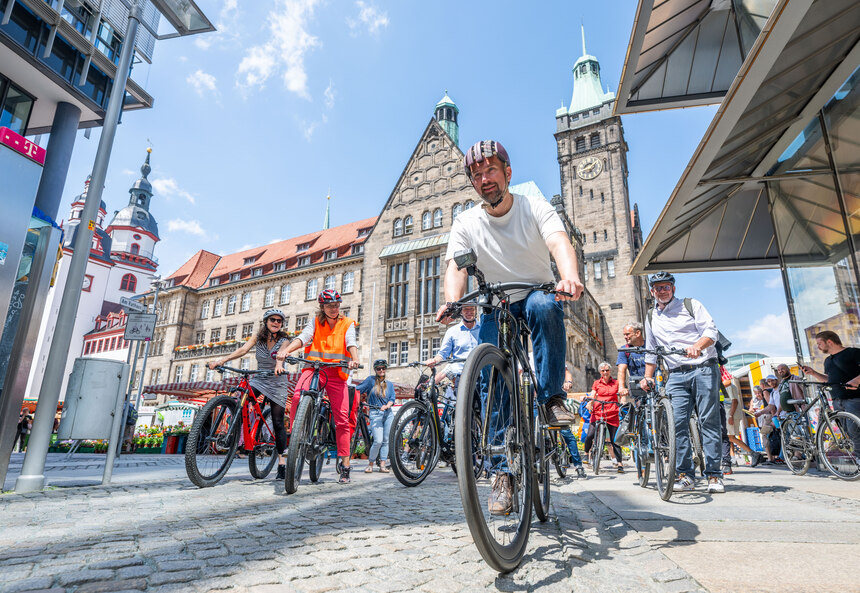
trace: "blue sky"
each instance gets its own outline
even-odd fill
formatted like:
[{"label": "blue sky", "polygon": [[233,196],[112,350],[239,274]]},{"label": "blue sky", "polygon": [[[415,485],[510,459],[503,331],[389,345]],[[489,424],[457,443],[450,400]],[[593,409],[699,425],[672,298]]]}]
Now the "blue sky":
[{"label": "blue sky", "polygon": [[[159,42],[152,65],[137,65],[131,76],[156,98],[153,110],[125,113],[117,134],[104,194],[110,212],[123,206],[149,145],[153,146],[151,179],[157,192],[152,207],[163,239],[156,249],[162,275],[168,275],[200,248],[222,254],[318,230],[322,226],[326,194],[331,191],[332,226],[376,215],[386,201],[445,89],[459,106],[461,147],[488,136],[501,140],[511,152],[515,183],[533,179],[547,197],[560,192],[554,137],[556,109],[572,95],[571,66],[581,54],[580,24],[585,24],[587,50],[600,60],[604,87],[616,91],[635,12],[635,2],[417,2],[330,0],[277,0],[241,3],[236,0],[197,0],[220,31],[200,36]],[[778,271],[682,274],[677,295],[698,297],[711,312],[721,330],[737,344],[730,352],[755,350],[771,354],[793,354],[784,294]],[[645,232],[651,229],[714,114],[712,107],[624,116],[623,124],[629,152],[631,202],[638,202]],[[90,172],[98,141],[98,130],[87,140],[79,133],[63,200],[68,204]]]}]

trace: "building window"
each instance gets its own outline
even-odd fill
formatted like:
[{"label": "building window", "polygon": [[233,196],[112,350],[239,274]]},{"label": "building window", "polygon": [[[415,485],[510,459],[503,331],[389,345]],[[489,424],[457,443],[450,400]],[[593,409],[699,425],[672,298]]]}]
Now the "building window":
[{"label": "building window", "polygon": [[586,149],[586,142],[585,137],[578,137],[575,141],[575,150],[577,151],[581,151]]},{"label": "building window", "polygon": [[597,232],[595,231],[593,231],[593,242],[597,243]]},{"label": "building window", "polygon": [[251,302],[251,293],[247,292],[242,294],[242,296],[240,312],[244,312],[249,311]]},{"label": "building window", "polygon": [[603,232],[605,242],[607,239],[608,241],[608,233],[607,229],[604,229]]},{"label": "building window", "polygon": [[601,280],[602,278],[602,273],[601,262],[599,261],[594,261],[594,279],[597,280]]},{"label": "building window", "polygon": [[580,184],[578,187],[579,196],[582,197],[583,195],[583,188]]},{"label": "building window", "polygon": [[345,294],[352,293],[354,289],[354,272],[350,271],[351,272],[345,272],[342,277],[342,285],[341,292]]},{"label": "building window", "polygon": [[400,365],[404,365],[408,364],[408,353],[409,341],[402,341],[400,344]]},{"label": "building window", "polygon": [[237,300],[238,300],[236,295],[232,295],[228,298],[227,309],[227,315],[234,314],[236,310]]},{"label": "building window", "polygon": [[362,243],[363,244],[353,245],[351,249],[351,253],[352,255],[363,254],[364,252],[364,244]]},{"label": "building window", "polygon": [[591,135],[590,140],[590,147],[592,148],[599,147],[601,143],[600,141],[600,137],[598,133],[595,133]]},{"label": "building window", "polygon": [[328,289],[335,290],[336,288],[336,275],[330,275],[325,277],[324,282],[324,290],[330,290]]},{"label": "building window", "polygon": [[242,328],[242,332],[241,336],[243,340],[249,338],[253,333],[254,323],[246,323],[248,324],[243,324]]},{"label": "building window", "polygon": [[607,259],[606,263],[607,267],[607,274],[608,278],[615,278],[614,259],[610,258],[611,259]]},{"label": "building window", "polygon": [[241,361],[240,369],[243,370],[249,370],[250,368],[250,359],[248,358],[243,358]]},{"label": "building window", "polygon": [[195,343],[197,344],[201,344],[205,342],[205,331],[197,331],[195,335]]},{"label": "building window", "polygon": [[220,298],[215,299],[214,304],[213,317],[221,316],[223,309],[223,297],[218,297]]},{"label": "building window", "polygon": [[308,323],[308,315],[297,315],[296,320],[295,331],[298,333],[302,331],[306,327]]},{"label": "building window", "polygon": [[389,365],[396,366],[398,363],[398,342],[393,342],[389,344]]},{"label": "building window", "polygon": [[280,304],[289,304],[291,295],[291,284],[286,284],[281,287],[280,300]]},{"label": "building window", "polygon": [[256,256],[251,256],[253,257],[244,258],[243,262],[243,266],[251,265],[252,264],[256,261]]},{"label": "building window", "polygon": [[136,290],[136,285],[137,281],[136,277],[132,274],[124,274],[121,279],[121,285],[120,289],[124,291],[133,292]]},{"label": "building window", "polygon": [[433,224],[434,228],[437,227],[441,227],[443,223],[443,212],[441,208],[437,208],[433,214]]},{"label": "building window", "polygon": [[594,198],[594,190],[592,189],[589,190],[590,194],[590,200],[593,200]]},{"label": "building window", "polygon": [[199,366],[199,364],[193,364],[190,366],[190,370],[189,381],[193,382],[198,380]]},{"label": "building window", "polygon": [[286,262],[279,262],[274,265],[274,271],[277,272],[286,270]]},{"label": "building window", "polygon": [[439,299],[441,291],[440,274],[440,256],[436,256],[418,260],[418,285],[419,313],[424,314],[436,312],[439,306]]},{"label": "building window", "polygon": [[391,319],[406,317],[408,305],[408,292],[409,262],[403,262],[390,265],[389,269],[388,288],[387,319]]},{"label": "building window", "polygon": [[274,305],[275,291],[274,287],[266,288],[264,302],[264,307],[269,308]]},{"label": "building window", "polygon": [[410,234],[413,232],[414,224],[413,218],[410,214],[404,218],[404,234]]},{"label": "building window", "polygon": [[220,278],[211,278],[209,282],[210,286],[211,287],[218,286],[220,283]]},{"label": "building window", "polygon": [[584,266],[584,280],[586,283],[589,279],[589,265],[586,261],[586,263]]},{"label": "building window", "polygon": [[209,317],[210,305],[211,300],[206,300],[202,302],[200,318],[205,319]]},{"label": "building window", "polygon": [[432,348],[430,356],[435,356],[439,352],[441,345],[441,338],[435,337],[431,339]]},{"label": "building window", "polygon": [[335,248],[334,250],[330,250],[325,252],[324,255],[324,261],[331,261],[336,259],[337,257],[337,251]]},{"label": "building window", "polygon": [[432,228],[432,217],[430,211],[425,211],[422,215],[422,230],[426,230]]},{"label": "building window", "polygon": [[241,278],[241,273],[239,272],[235,272],[237,273],[232,273],[230,276],[230,280],[231,282],[235,281],[239,281]]},{"label": "building window", "polygon": [[601,192],[600,195],[601,202],[605,202],[605,197],[603,192]]},{"label": "building window", "polygon": [[452,221],[462,212],[463,208],[464,207],[460,204],[458,203],[453,206],[452,211]]},{"label": "building window", "polygon": [[357,237],[361,237],[365,236],[369,234],[371,229],[370,227],[366,227],[364,228],[358,229]]},{"label": "building window", "polygon": [[130,253],[133,254],[139,254],[140,248],[138,244],[137,243],[133,243],[130,247]]},{"label": "building window", "polygon": [[465,202],[464,206],[464,210],[466,210],[471,209],[474,205],[475,204],[474,201],[470,200],[469,200]]},{"label": "building window", "polygon": [[420,356],[420,360],[426,360],[429,356],[429,345],[430,341],[427,339],[423,339],[421,342]]},{"label": "building window", "polygon": [[298,264],[296,264],[300,267],[310,265],[310,256],[303,256],[298,259]]},{"label": "building window", "polygon": [[181,382],[183,377],[183,375],[184,367],[180,365],[176,367],[175,372],[175,376],[174,381],[177,382]]},{"label": "building window", "polygon": [[259,267],[252,270],[252,277],[255,277],[262,276],[263,272],[263,268]]},{"label": "building window", "polygon": [[310,247],[310,243],[305,243],[297,245],[297,252],[307,251]]},{"label": "building window", "polygon": [[117,343],[117,337],[113,337],[111,341],[111,350],[112,350],[116,349]]},{"label": "building window", "polygon": [[85,355],[89,354],[91,349],[92,343],[93,342],[88,342],[85,344],[84,355]]},{"label": "building window", "polygon": [[211,329],[210,332],[210,342],[214,343],[220,341],[221,334],[221,330],[222,329],[219,328],[215,329]]},{"label": "building window", "polygon": [[308,301],[313,300],[317,298],[318,290],[318,279],[312,279],[307,281],[306,288],[306,300]]},{"label": "building window", "polygon": [[229,341],[237,339],[236,338],[237,330],[237,326],[231,326],[226,328],[225,340]]},{"label": "building window", "polygon": [[215,376],[215,371],[207,368],[206,370],[205,377],[205,381],[210,382],[208,381],[213,381]]},{"label": "building window", "polygon": [[393,229],[393,236],[396,237],[403,235],[403,223],[402,219],[398,218],[394,220]]}]

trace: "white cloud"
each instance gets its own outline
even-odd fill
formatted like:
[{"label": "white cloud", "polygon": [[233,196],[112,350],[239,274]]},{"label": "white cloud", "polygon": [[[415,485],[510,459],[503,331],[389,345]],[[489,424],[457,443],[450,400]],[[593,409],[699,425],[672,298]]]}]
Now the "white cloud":
[{"label": "white cloud", "polygon": [[320,122],[311,122],[309,123],[302,120],[300,123],[303,135],[307,141],[310,141],[315,130],[318,126]]},{"label": "white cloud", "polygon": [[358,18],[347,18],[347,23],[355,35],[359,28],[365,28],[370,35],[377,35],[381,29],[387,27],[389,23],[387,12],[380,12],[376,7],[360,0],[355,3],[359,10]]},{"label": "white cloud", "polygon": [[324,97],[326,106],[330,109],[334,108],[335,100],[335,93],[333,87],[333,82],[330,78],[329,84],[324,92]]},{"label": "white cloud", "polygon": [[188,221],[179,219],[175,219],[168,221],[168,231],[180,231],[199,236],[206,236],[206,231],[201,226],[199,222],[195,220]]},{"label": "white cloud", "polygon": [[773,356],[789,356],[794,355],[794,345],[788,311],[777,314],[769,314],[749,324],[747,328],[726,336],[735,343],[730,353],[751,352],[758,352]]},{"label": "white cloud", "polygon": [[219,93],[215,76],[204,72],[199,69],[188,76],[186,80],[195,90],[199,96],[203,97],[208,92],[212,93],[215,97],[218,97]]},{"label": "white cloud", "polygon": [[179,196],[185,199],[192,204],[195,204],[195,197],[190,193],[180,188],[177,183],[173,178],[158,178],[151,181],[155,193],[162,196],[167,197]]},{"label": "white cloud", "polygon": [[238,41],[240,36],[235,30],[239,15],[238,6],[238,0],[225,0],[221,10],[216,20],[215,25],[217,31],[195,36],[195,45],[202,50],[207,50],[214,45],[220,48],[225,47],[228,43]]},{"label": "white cloud", "polygon": [[123,175],[128,176],[132,176],[137,174],[139,173],[135,171],[130,169],[123,169],[122,172]]},{"label": "white cloud", "polygon": [[771,277],[764,281],[764,287],[771,289],[783,288],[782,276],[779,274]]},{"label": "white cloud", "polygon": [[263,88],[270,77],[280,72],[286,89],[304,98],[310,98],[307,88],[307,75],[304,62],[306,54],[321,42],[307,31],[307,22],[313,15],[314,8],[321,0],[278,0],[275,8],[268,14],[269,27],[271,35],[266,43],[250,48],[246,53],[237,70],[237,86],[244,88],[258,87]]}]

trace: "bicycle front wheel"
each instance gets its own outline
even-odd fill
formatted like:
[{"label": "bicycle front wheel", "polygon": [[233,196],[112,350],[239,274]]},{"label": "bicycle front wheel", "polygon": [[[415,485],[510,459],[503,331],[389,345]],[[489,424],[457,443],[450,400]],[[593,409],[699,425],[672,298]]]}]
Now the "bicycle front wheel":
[{"label": "bicycle front wheel", "polygon": [[554,453],[553,443],[548,430],[540,426],[540,418],[538,417],[533,419],[535,424],[535,451],[534,478],[533,482],[534,486],[533,499],[535,513],[541,522],[545,522],[549,517],[550,493],[550,458]]},{"label": "bicycle front wheel", "polygon": [[698,466],[699,472],[704,478],[705,464],[703,446],[701,433],[697,416],[691,415],[689,426],[689,435],[694,464],[693,472],[695,476],[695,467]]},{"label": "bicycle front wheel", "polygon": [[597,424],[595,432],[595,437],[593,442],[591,451],[592,459],[592,470],[595,475],[599,475],[599,469],[605,446],[605,425],[601,422]]},{"label": "bicycle front wheel", "polygon": [[394,474],[403,486],[412,487],[419,485],[433,470],[439,458],[440,449],[431,409],[423,402],[414,400],[402,405],[393,419],[388,440],[392,448],[391,463]]},{"label": "bicycle front wheel", "polygon": [[552,460],[559,478],[565,478],[570,464],[568,462],[569,454],[566,443],[561,436],[560,431],[555,431],[554,445],[555,444]]},{"label": "bicycle front wheel", "polygon": [[212,486],[222,479],[227,472],[234,458],[238,442],[238,435],[241,428],[241,416],[236,413],[238,405],[235,399],[228,395],[221,395],[209,400],[197,414],[194,420],[186,442],[185,455],[186,472],[192,483],[201,488]]},{"label": "bicycle front wheel", "polygon": [[860,479],[860,418],[850,413],[840,411],[835,413],[828,414],[826,418],[823,413],[818,428],[818,447],[821,461],[832,474],[841,479],[849,481]]},{"label": "bicycle front wheel", "polygon": [[[513,367],[503,352],[492,344],[480,344],[469,355],[459,382],[455,419],[455,444],[458,485],[466,519],[475,544],[485,561],[496,570],[503,573],[516,569],[524,555],[528,541],[532,511],[534,441],[529,420],[524,409],[517,400]],[[489,471],[490,480],[475,477],[474,464],[476,458],[483,459]],[[472,412],[476,407],[483,410],[483,423],[472,423]],[[476,427],[482,432],[478,435],[472,435]]]},{"label": "bicycle front wheel", "polygon": [[334,436],[332,430],[332,426],[330,422],[321,422],[316,435],[313,436],[309,449],[308,461],[309,469],[309,475],[311,482],[315,483],[319,481],[326,454],[328,450],[330,442],[334,441]]},{"label": "bicycle front wheel", "polygon": [[672,495],[675,478],[676,447],[674,421],[674,414],[671,401],[664,396],[655,407],[653,423],[653,444],[657,486],[661,497],[664,501],[668,501]]},{"label": "bicycle front wheel", "polygon": [[648,483],[650,475],[650,454],[648,448],[649,439],[644,417],[640,417],[635,436],[633,450],[633,454],[635,458],[638,482],[641,487],[646,487]]},{"label": "bicycle front wheel", "polygon": [[793,473],[797,475],[802,475],[806,474],[811,465],[812,459],[812,452],[806,437],[805,427],[801,425],[793,418],[788,418],[781,422],[781,442],[784,460],[786,464]]},{"label": "bicycle front wheel", "polygon": [[255,437],[256,444],[252,453],[248,457],[250,474],[256,479],[263,479],[270,473],[278,456],[276,450],[273,426],[271,418],[271,410],[268,408],[263,411],[263,414],[257,426]]},{"label": "bicycle front wheel", "polygon": [[309,440],[313,430],[314,418],[316,412],[313,395],[303,393],[297,409],[296,416],[292,428],[290,442],[287,453],[285,479],[285,489],[287,494],[292,494],[297,490],[301,477]]}]

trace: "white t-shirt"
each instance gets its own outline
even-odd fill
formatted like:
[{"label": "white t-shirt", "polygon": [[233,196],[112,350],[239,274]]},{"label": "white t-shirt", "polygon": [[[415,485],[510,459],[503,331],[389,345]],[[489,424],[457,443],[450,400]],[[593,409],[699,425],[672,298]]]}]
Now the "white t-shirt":
[{"label": "white t-shirt", "polygon": [[466,210],[457,216],[452,226],[445,258],[450,261],[458,251],[473,249],[477,256],[477,265],[488,282],[552,282],[554,278],[550,264],[550,253],[545,241],[552,234],[565,231],[562,221],[552,206],[544,199],[513,194],[514,201],[510,210],[501,217],[490,216],[482,206]]}]

